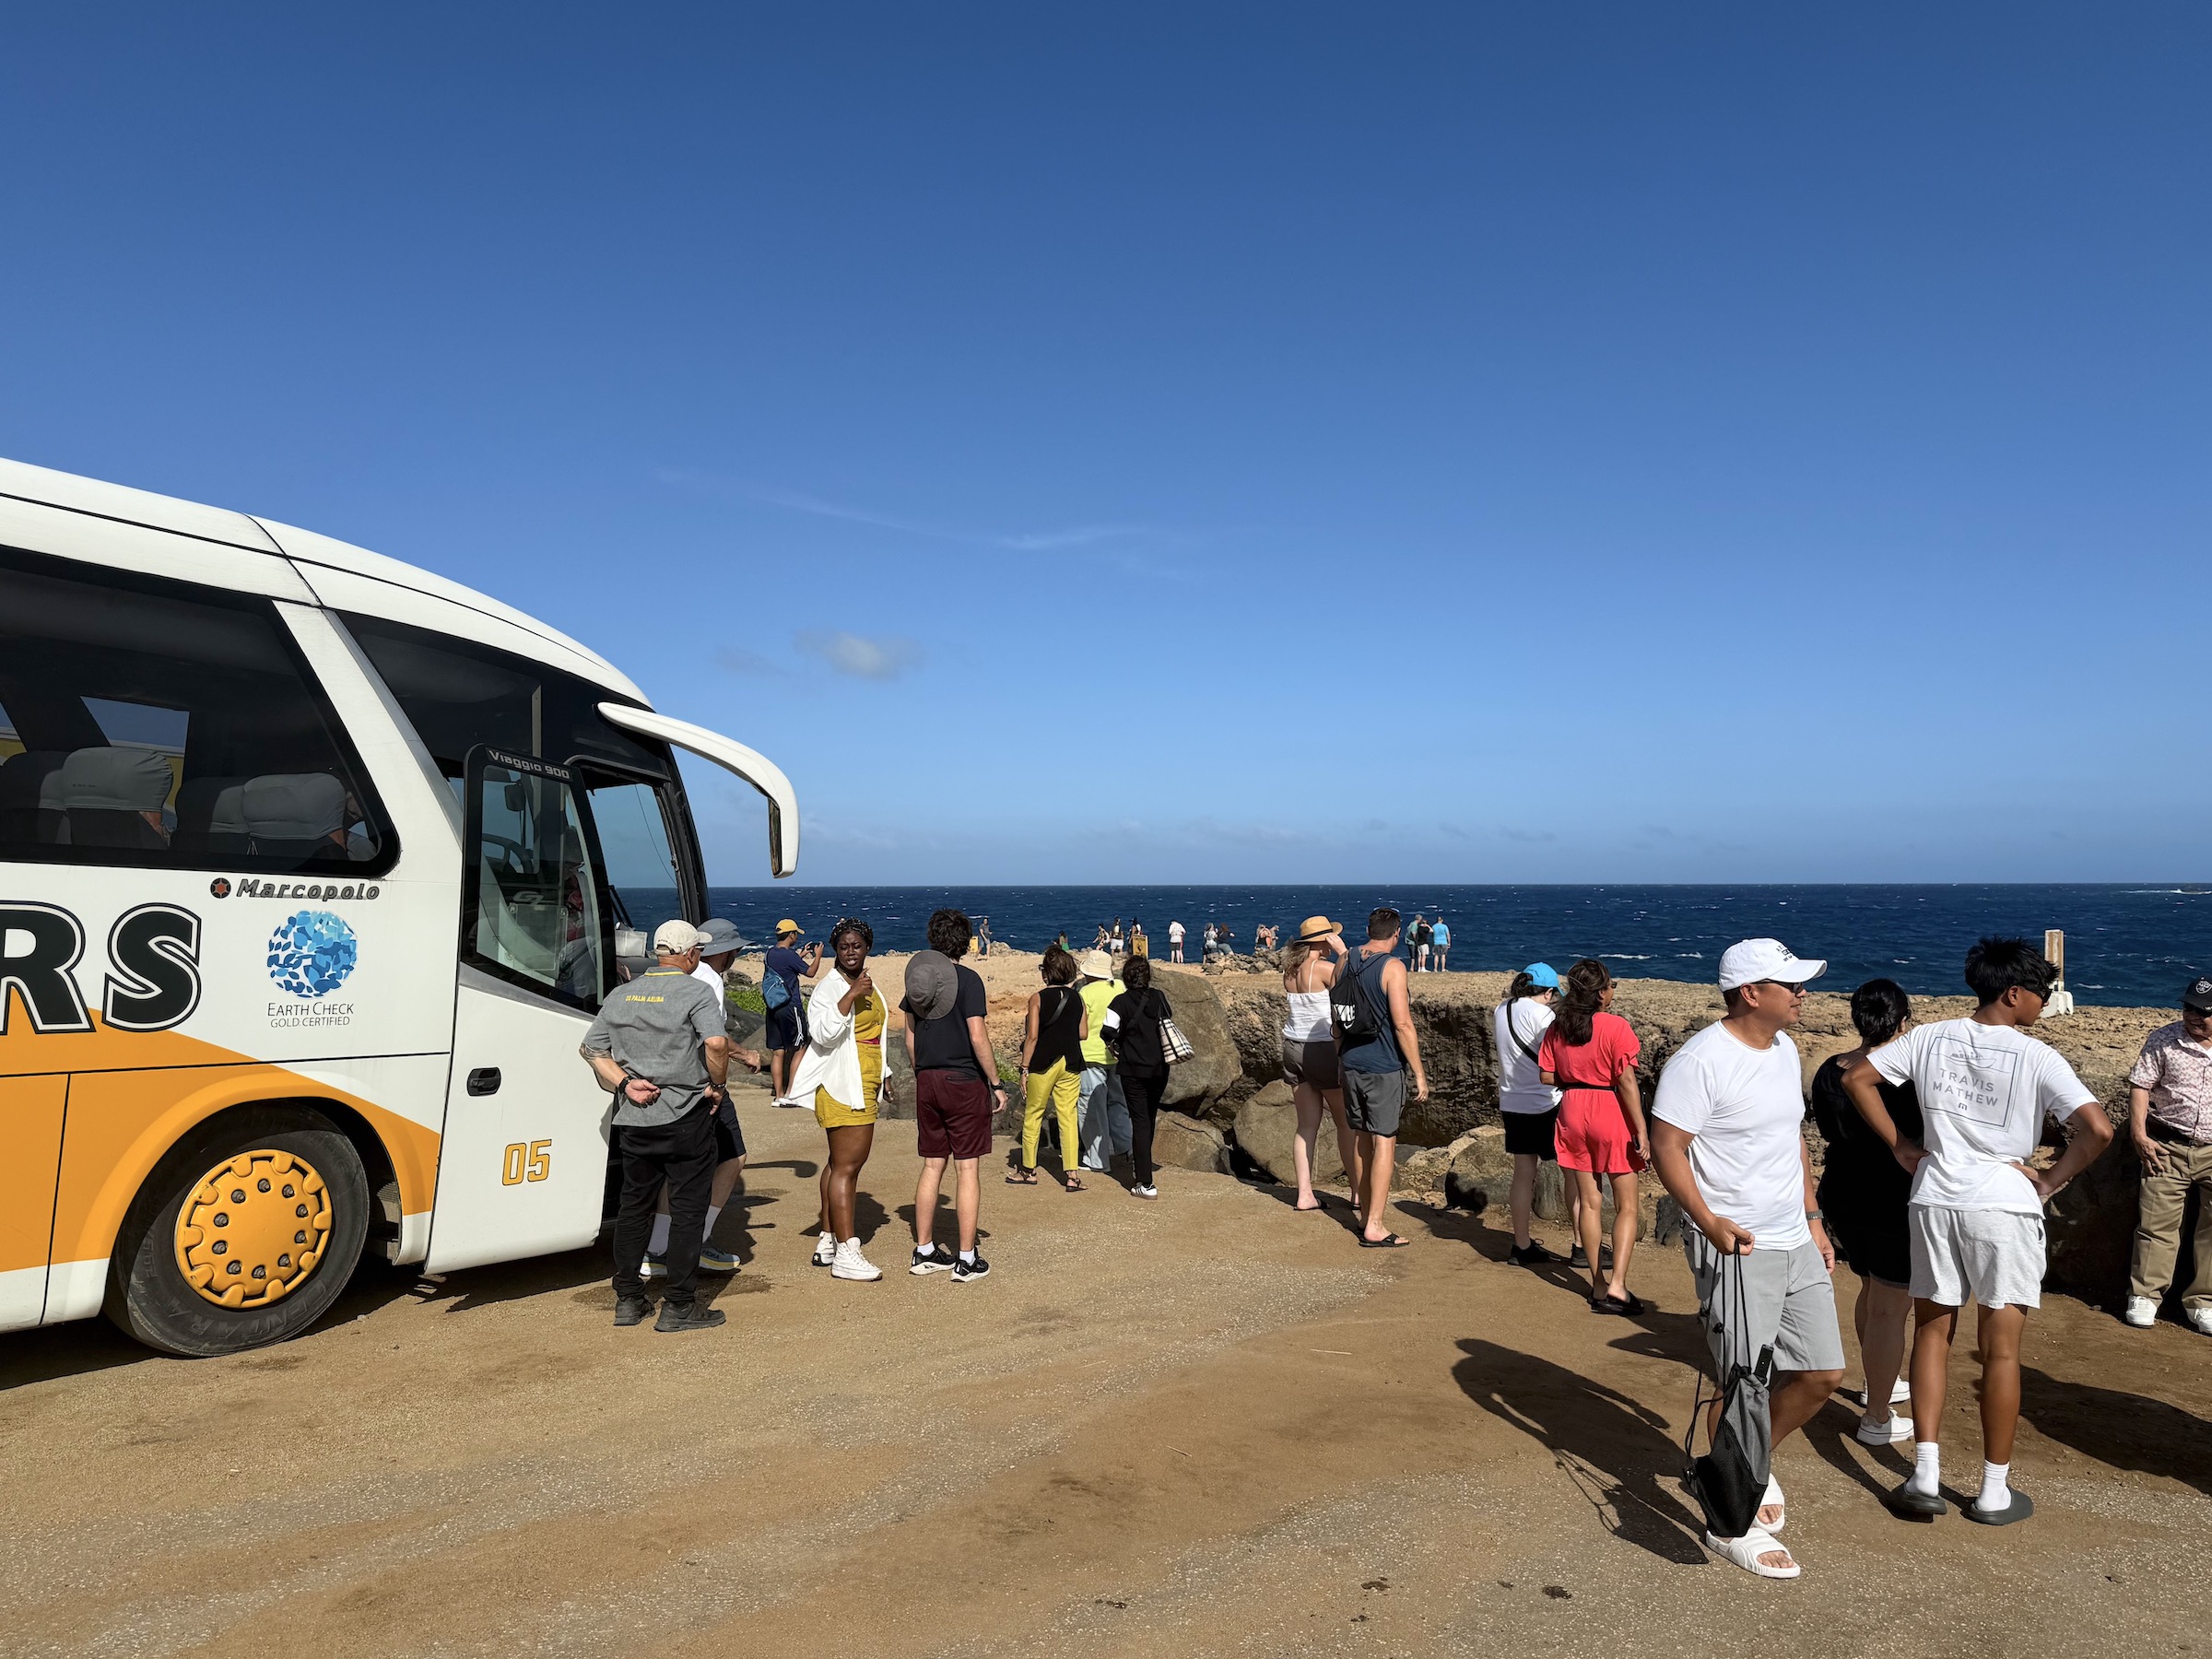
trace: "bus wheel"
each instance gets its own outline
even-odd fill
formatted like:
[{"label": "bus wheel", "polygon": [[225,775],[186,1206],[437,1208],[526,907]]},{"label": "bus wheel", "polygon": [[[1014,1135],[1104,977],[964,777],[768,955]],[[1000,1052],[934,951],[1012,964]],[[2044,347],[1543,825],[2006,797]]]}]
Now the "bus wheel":
[{"label": "bus wheel", "polygon": [[342,1292],[359,1258],[367,1228],[370,1200],[366,1173],[356,1147],[327,1119],[306,1108],[253,1107],[227,1114],[181,1141],[160,1162],[134,1202],[113,1259],[106,1310],[112,1322],[152,1347],[184,1357],[214,1357],[284,1340],[310,1326]]}]

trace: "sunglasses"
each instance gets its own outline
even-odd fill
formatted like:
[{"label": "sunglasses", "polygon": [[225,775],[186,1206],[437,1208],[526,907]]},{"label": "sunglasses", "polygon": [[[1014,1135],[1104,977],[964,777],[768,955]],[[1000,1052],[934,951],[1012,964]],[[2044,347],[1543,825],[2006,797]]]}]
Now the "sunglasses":
[{"label": "sunglasses", "polygon": [[1769,979],[1754,982],[1757,985],[1781,989],[1793,995],[1802,996],[1807,994],[1807,985],[1804,982],[1789,982]]}]

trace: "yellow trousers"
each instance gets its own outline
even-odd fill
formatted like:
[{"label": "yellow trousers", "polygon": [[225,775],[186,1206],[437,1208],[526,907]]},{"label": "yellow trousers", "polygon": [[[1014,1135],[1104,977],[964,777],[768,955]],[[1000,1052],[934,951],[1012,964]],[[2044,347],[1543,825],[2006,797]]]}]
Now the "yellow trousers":
[{"label": "yellow trousers", "polygon": [[1077,1111],[1080,1090],[1080,1072],[1069,1072],[1064,1061],[1056,1061],[1044,1072],[1025,1075],[1025,1111],[1022,1141],[1022,1160],[1024,1169],[1035,1170],[1044,1115],[1049,1101],[1057,1117],[1063,1166],[1072,1170],[1078,1164],[1080,1144],[1077,1134]]}]

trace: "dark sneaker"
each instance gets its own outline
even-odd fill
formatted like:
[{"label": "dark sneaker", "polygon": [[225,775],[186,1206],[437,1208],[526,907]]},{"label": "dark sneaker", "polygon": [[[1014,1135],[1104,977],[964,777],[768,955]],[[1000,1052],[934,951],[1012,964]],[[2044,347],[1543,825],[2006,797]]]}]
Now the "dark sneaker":
[{"label": "dark sneaker", "polygon": [[[1579,1243],[1572,1248],[1568,1263],[1571,1267],[1587,1270],[1589,1264],[1585,1250]],[[1613,1257],[1610,1246],[1601,1246],[1601,1269],[1609,1271],[1612,1265]]]},{"label": "dark sneaker", "polygon": [[649,1310],[649,1304],[643,1297],[618,1297],[613,1323],[617,1327],[629,1327],[641,1324]]},{"label": "dark sneaker", "polygon": [[910,1274],[916,1277],[951,1270],[957,1259],[952,1253],[938,1249],[925,1253],[917,1247],[912,1253]]},{"label": "dark sneaker", "polygon": [[720,1309],[692,1305],[682,1308],[672,1302],[664,1302],[653,1328],[658,1332],[681,1332],[712,1328],[726,1324],[726,1314]]},{"label": "dark sneaker", "polygon": [[1533,1241],[1527,1246],[1513,1246],[1509,1251],[1507,1259],[1510,1265],[1527,1267],[1555,1263],[1560,1258],[1539,1241]]},{"label": "dark sneaker", "polygon": [[988,1277],[991,1271],[989,1264],[978,1254],[971,1263],[959,1260],[956,1255],[952,1268],[952,1282],[957,1285],[980,1280]]}]

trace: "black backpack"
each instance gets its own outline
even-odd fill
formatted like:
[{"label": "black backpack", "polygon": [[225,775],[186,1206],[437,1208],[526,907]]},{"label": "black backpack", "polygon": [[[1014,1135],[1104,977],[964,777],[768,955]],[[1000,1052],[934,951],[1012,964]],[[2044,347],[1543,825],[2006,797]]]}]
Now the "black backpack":
[{"label": "black backpack", "polygon": [[1355,958],[1349,964],[1350,973],[1341,973],[1330,990],[1332,1025],[1341,1048],[1380,1038],[1383,1027],[1362,983],[1368,968],[1392,959],[1387,954],[1361,961]]}]

